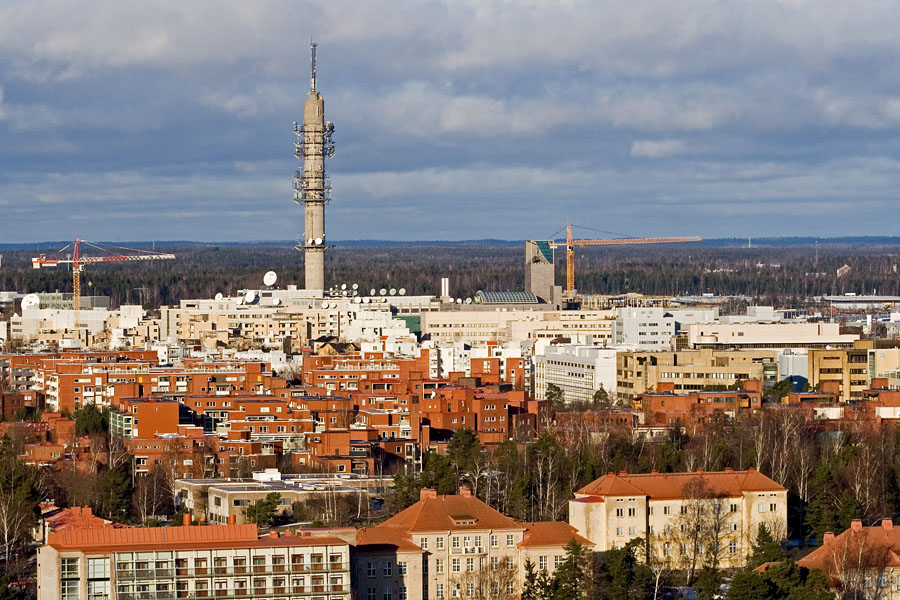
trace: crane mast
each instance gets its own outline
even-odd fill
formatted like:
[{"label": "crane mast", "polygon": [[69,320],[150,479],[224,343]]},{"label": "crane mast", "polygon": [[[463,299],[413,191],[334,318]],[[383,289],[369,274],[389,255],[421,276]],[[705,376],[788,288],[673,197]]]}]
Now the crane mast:
[{"label": "crane mast", "polygon": [[124,249],[142,253],[128,255],[114,254],[99,256],[81,256],[80,245],[83,242],[101,250],[106,250],[90,242],[76,238],[71,259],[60,259],[48,258],[43,254],[32,259],[32,265],[34,269],[57,267],[61,264],[72,264],[72,269],[74,325],[77,329],[80,325],[81,274],[86,264],[105,262],[118,262],[156,260],[171,260],[176,258],[175,254],[167,253],[160,254],[130,249]]},{"label": "crane mast", "polygon": [[549,246],[554,249],[562,246],[566,247],[566,288],[564,294],[566,298],[570,299],[574,298],[575,259],[575,246],[599,246],[673,243],[695,242],[702,241],[702,238],[695,236],[667,237],[653,238],[622,238],[583,240],[573,239],[572,224],[567,224],[566,242],[550,242]]}]

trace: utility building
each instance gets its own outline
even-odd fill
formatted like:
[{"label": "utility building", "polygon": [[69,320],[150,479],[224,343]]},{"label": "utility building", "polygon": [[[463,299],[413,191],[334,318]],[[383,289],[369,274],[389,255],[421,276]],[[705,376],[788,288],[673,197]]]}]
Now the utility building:
[{"label": "utility building", "polygon": [[304,253],[305,285],[306,290],[324,290],[324,255],[327,248],[324,227],[324,204],[330,200],[330,184],[325,174],[324,161],[334,155],[332,136],[334,124],[324,119],[324,100],[316,88],[316,43],[311,43],[311,76],[309,97],[304,103],[304,118],[302,126],[294,122],[294,132],[298,138],[295,144],[295,156],[303,161],[303,169],[296,172],[294,180],[294,201],[304,206],[305,222],[304,239],[295,247]]}]

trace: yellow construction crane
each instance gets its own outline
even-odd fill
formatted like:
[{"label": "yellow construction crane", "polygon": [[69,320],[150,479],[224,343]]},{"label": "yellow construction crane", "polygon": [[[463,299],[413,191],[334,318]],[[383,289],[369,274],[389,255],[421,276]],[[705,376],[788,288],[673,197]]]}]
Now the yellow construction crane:
[{"label": "yellow construction crane", "polygon": [[[115,247],[119,250],[126,250],[138,253],[132,255],[112,254],[101,256],[80,256],[80,244],[84,243],[97,249],[106,252],[110,251],[86,240],[75,239],[72,258],[61,259],[47,258],[44,254],[32,259],[32,265],[34,269],[56,267],[61,264],[72,264],[74,327],[80,327],[80,276],[86,264],[102,262],[117,262],[155,260],[170,260],[176,258],[174,254],[167,253],[161,254],[152,253],[147,251]],[[62,253],[73,244],[69,244],[56,254]]]},{"label": "yellow construction crane", "polygon": [[701,237],[694,236],[652,238],[625,238],[582,240],[573,240],[572,225],[568,223],[566,242],[549,242],[550,248],[566,247],[566,282],[565,297],[571,300],[574,296],[575,246],[600,246],[649,244],[695,242],[702,241]]}]

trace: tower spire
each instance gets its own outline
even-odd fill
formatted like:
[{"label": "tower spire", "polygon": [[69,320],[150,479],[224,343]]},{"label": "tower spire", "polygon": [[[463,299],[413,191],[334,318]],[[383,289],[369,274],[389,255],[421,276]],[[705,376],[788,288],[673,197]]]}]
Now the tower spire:
[{"label": "tower spire", "polygon": [[311,61],[311,86],[310,91],[315,93],[316,89],[316,53],[317,43],[310,41]]}]

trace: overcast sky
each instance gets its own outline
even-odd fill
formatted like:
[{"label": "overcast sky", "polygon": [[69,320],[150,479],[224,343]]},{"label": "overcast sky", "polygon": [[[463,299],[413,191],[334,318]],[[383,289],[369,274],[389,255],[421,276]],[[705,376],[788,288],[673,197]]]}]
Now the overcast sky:
[{"label": "overcast sky", "polygon": [[605,1],[516,0],[422,1],[85,1],[1,0],[0,5],[0,242],[55,240],[287,240],[303,232],[302,208],[292,202],[294,120],[300,121],[309,86],[308,39],[319,42],[319,87],[334,125],[337,155],[327,163],[335,198],[325,211],[328,239],[544,239],[568,222],[623,234],[729,236],[898,234],[900,177],[900,0]]}]

